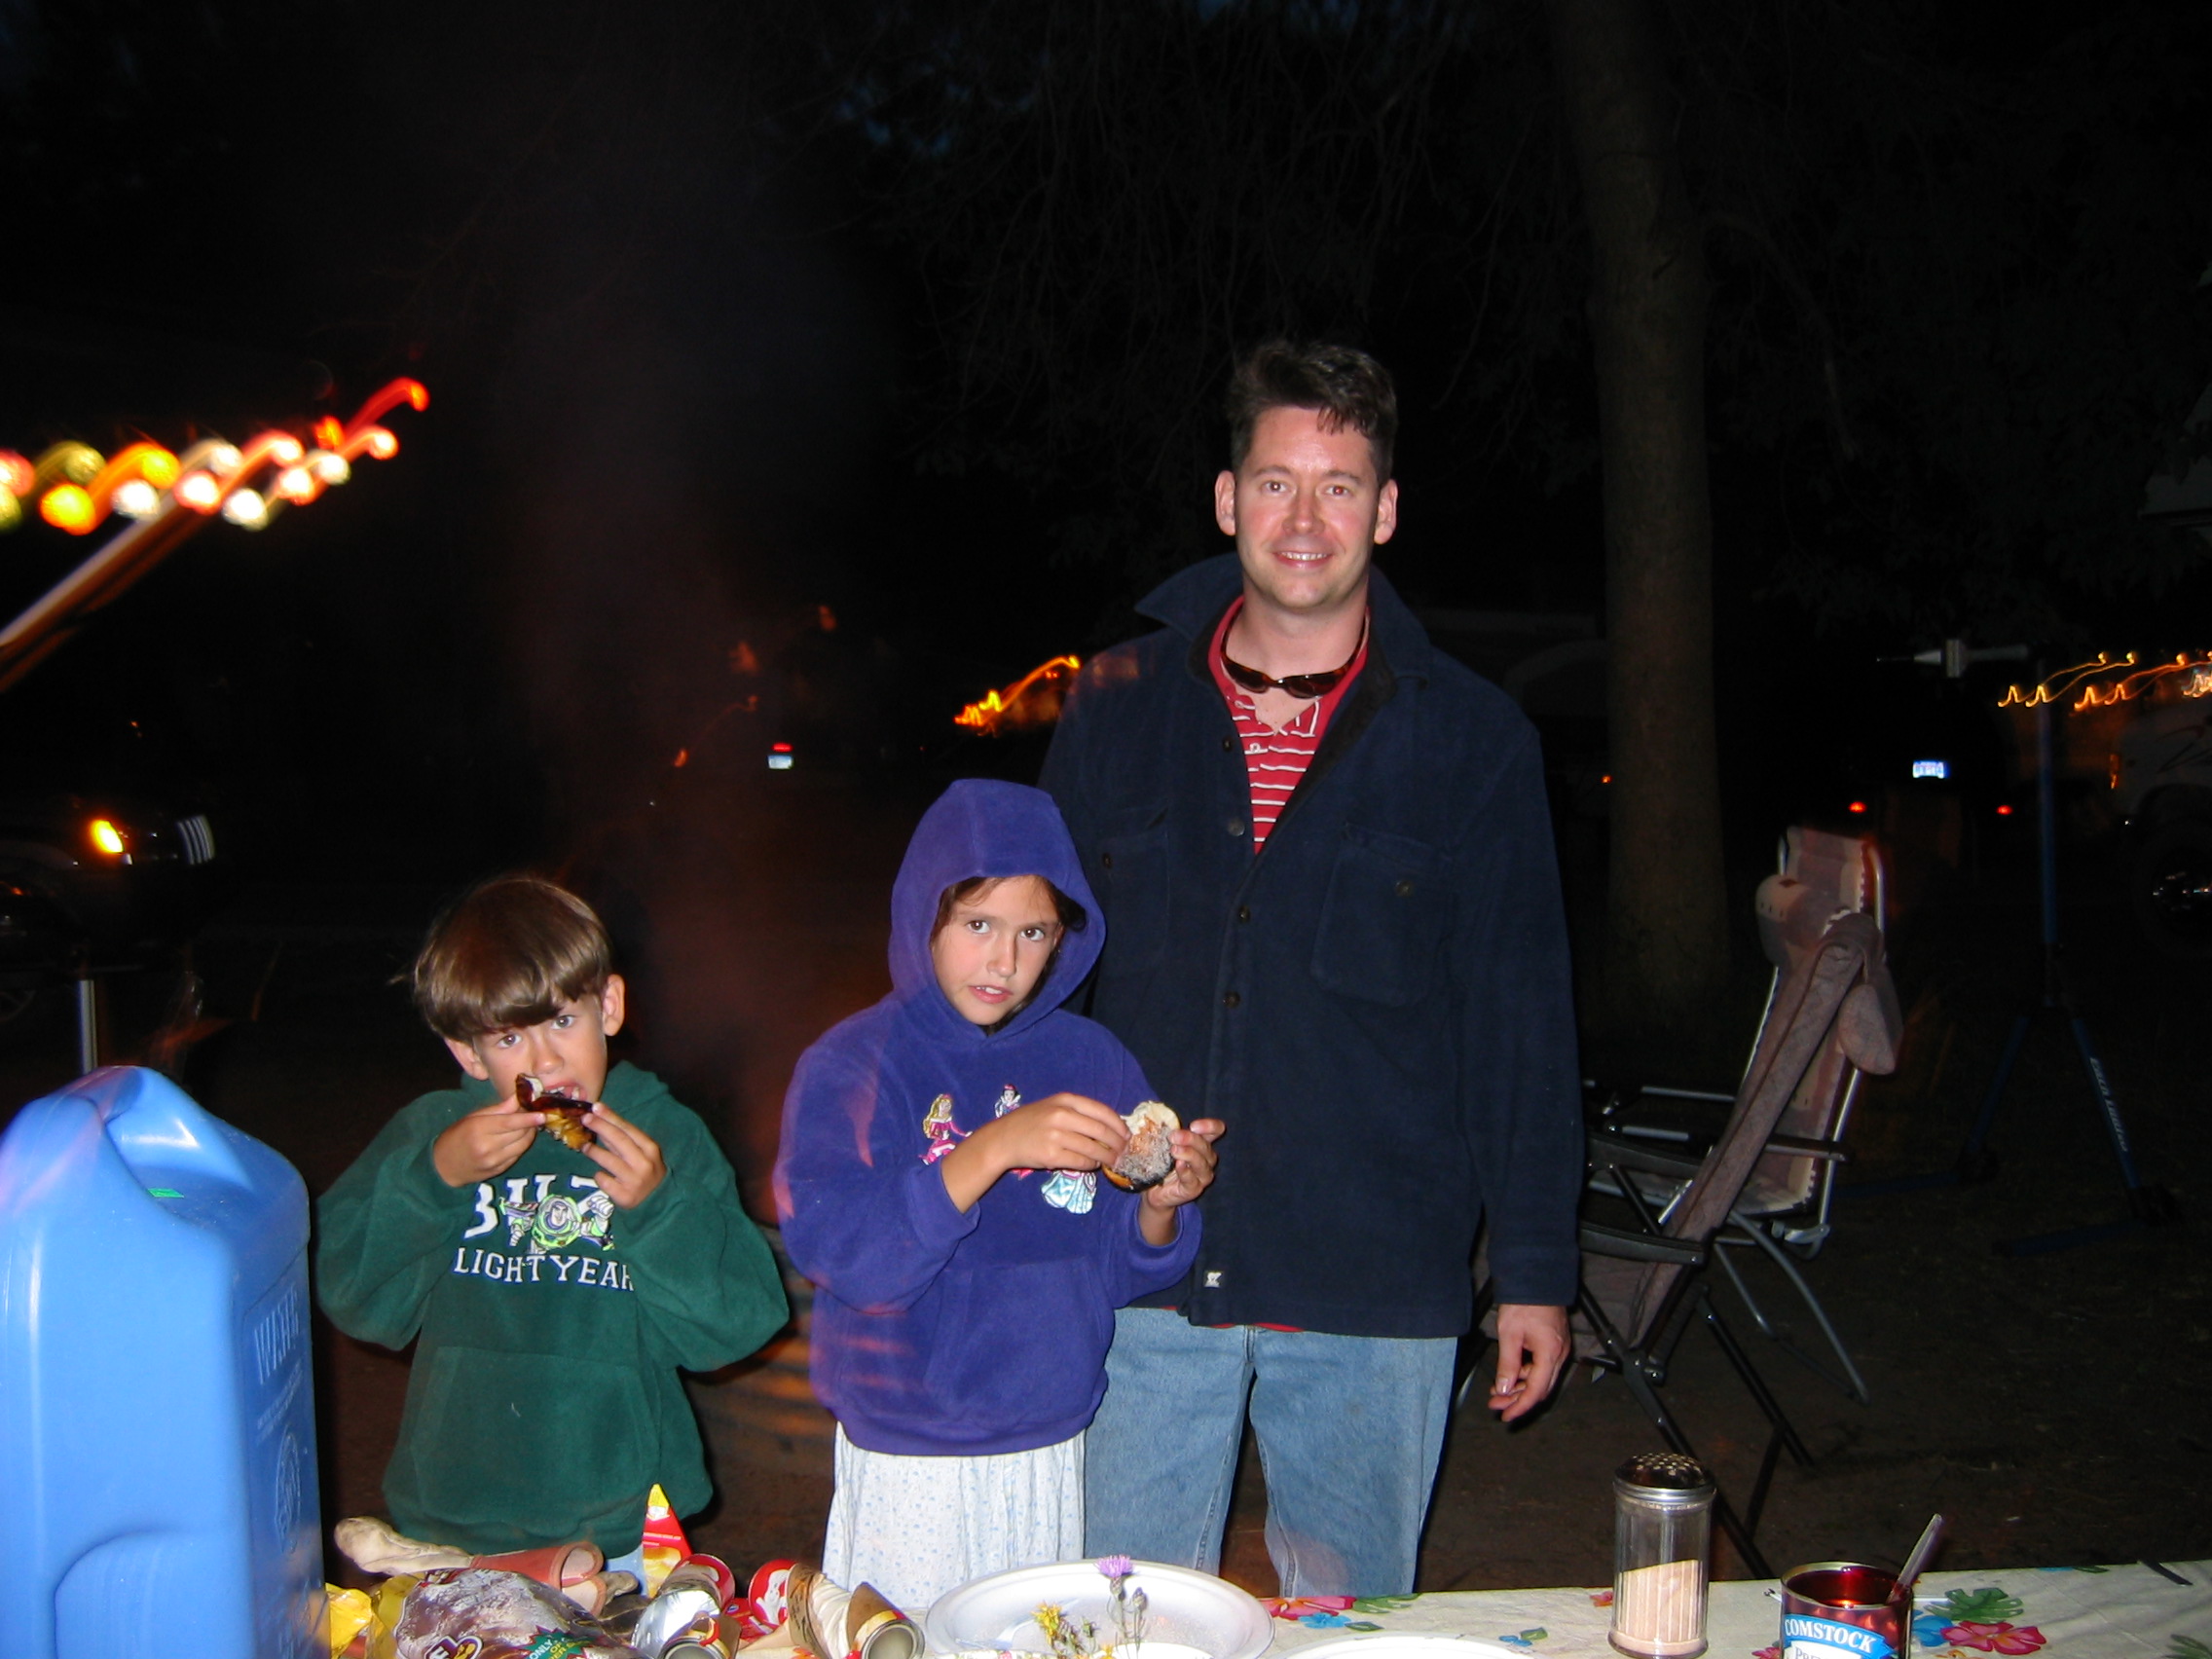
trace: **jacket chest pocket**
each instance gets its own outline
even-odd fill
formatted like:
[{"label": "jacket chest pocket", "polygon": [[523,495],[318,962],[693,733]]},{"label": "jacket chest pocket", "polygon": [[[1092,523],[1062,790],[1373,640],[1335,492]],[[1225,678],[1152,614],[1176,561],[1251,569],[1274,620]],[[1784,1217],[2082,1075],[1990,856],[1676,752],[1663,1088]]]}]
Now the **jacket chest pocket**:
[{"label": "jacket chest pocket", "polygon": [[1382,831],[1346,826],[1319,914],[1312,968],[1313,978],[1330,991],[1388,1006],[1407,1006],[1426,995],[1442,977],[1440,950],[1451,908],[1443,857],[1426,843]]},{"label": "jacket chest pocket", "polygon": [[1169,885],[1169,845],[1166,808],[1145,807],[1118,814],[1108,822],[1091,867],[1086,871],[1106,913],[1107,939],[1101,962],[1101,974],[1109,978],[1156,970],[1164,959],[1168,926]]}]

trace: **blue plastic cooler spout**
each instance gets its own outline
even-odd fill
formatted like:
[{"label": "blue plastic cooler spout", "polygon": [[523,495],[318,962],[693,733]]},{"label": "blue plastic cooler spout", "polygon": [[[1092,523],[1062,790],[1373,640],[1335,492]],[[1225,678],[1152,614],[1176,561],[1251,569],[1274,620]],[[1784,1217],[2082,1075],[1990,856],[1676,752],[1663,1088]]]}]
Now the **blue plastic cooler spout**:
[{"label": "blue plastic cooler spout", "polygon": [[0,1604],[0,1653],[11,1659],[87,1659],[167,1647],[234,1659],[311,1659],[323,1607],[306,1265],[308,1203],[302,1179],[278,1154],[207,1114],[161,1075],[137,1068],[105,1068],[21,1109],[0,1141],[0,1555],[13,1579]]}]

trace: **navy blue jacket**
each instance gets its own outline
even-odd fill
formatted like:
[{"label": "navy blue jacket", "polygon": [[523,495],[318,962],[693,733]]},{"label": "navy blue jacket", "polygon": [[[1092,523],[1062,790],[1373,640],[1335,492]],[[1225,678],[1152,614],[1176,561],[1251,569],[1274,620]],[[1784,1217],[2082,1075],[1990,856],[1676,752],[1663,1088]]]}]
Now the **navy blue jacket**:
[{"label": "navy blue jacket", "polygon": [[1264,1323],[1368,1337],[1451,1337],[1468,1328],[1471,1243],[1487,1209],[1490,1261],[1502,1302],[1567,1305],[1577,1286],[1575,1209],[1583,1163],[1569,967],[1536,734],[1505,694],[1438,651],[1382,575],[1372,574],[1369,663],[1340,703],[1314,760],[1257,859],[1248,840],[1249,786],[1239,741],[1204,658],[1212,630],[1241,583],[1236,558],[1224,555],[1172,576],[1139,607],[1166,627],[1092,659],[1068,699],[1045,770],[1110,925],[1088,1011],[1132,1049],[1161,1094],[1183,1118],[1226,1121],[1199,1253],[1185,1283],[1153,1301],[1206,1325]]},{"label": "navy blue jacket", "polygon": [[[1138,1198],[1088,1172],[1010,1171],[963,1214],[952,1202],[936,1162],[961,1139],[1015,1105],[1070,1089],[1125,1112],[1153,1095],[1135,1059],[1104,1027],[1059,1007],[1088,974],[1107,932],[1051,799],[1037,789],[974,779],[954,784],[919,824],[893,890],[892,994],[828,1032],[800,1057],[787,1099],[774,1189],[784,1240],[794,1264],[818,1287],[809,1341],[814,1391],[864,1450],[903,1456],[994,1455],[1055,1445],[1086,1428],[1102,1398],[1114,1309],[1185,1273],[1201,1230],[1197,1212],[1185,1206],[1175,1241],[1156,1248],[1142,1238]],[[931,928],[943,890],[971,877],[1040,874],[1090,912],[1088,926],[1063,936],[1059,958],[1030,1004],[989,1034],[961,1015],[939,987],[930,951]]]}]

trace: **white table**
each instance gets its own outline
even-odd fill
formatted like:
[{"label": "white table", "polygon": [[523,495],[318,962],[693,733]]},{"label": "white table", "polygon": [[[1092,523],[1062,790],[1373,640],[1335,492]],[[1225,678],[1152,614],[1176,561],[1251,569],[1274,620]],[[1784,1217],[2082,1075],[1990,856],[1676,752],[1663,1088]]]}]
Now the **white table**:
[{"label": "white table", "polygon": [[[2167,1565],[2187,1585],[2178,1584],[2142,1564],[2094,1568],[2010,1568],[1925,1573],[1918,1587],[1913,1656],[1943,1659],[2212,1659],[2212,1561]],[[1354,1604],[1344,1611],[1314,1604],[1269,1603],[1272,1608],[1305,1616],[1276,1619],[1273,1654],[1358,1633],[1360,1625],[1389,1632],[1449,1634],[1505,1645],[1535,1658],[1613,1655],[1608,1643],[1609,1592],[1578,1588],[1440,1593]],[[1709,1659],[1775,1659],[1780,1616],[1771,1579],[1714,1583],[1708,1613]]]}]

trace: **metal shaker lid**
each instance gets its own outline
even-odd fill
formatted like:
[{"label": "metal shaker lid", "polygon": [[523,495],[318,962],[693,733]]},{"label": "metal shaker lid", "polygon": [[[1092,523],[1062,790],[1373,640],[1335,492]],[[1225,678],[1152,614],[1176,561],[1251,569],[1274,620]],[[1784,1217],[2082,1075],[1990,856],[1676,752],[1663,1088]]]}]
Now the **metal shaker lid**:
[{"label": "metal shaker lid", "polygon": [[1712,1488],[1712,1476],[1692,1457],[1675,1452],[1658,1452],[1632,1457],[1616,1470],[1616,1481],[1625,1486],[1683,1493]]}]

